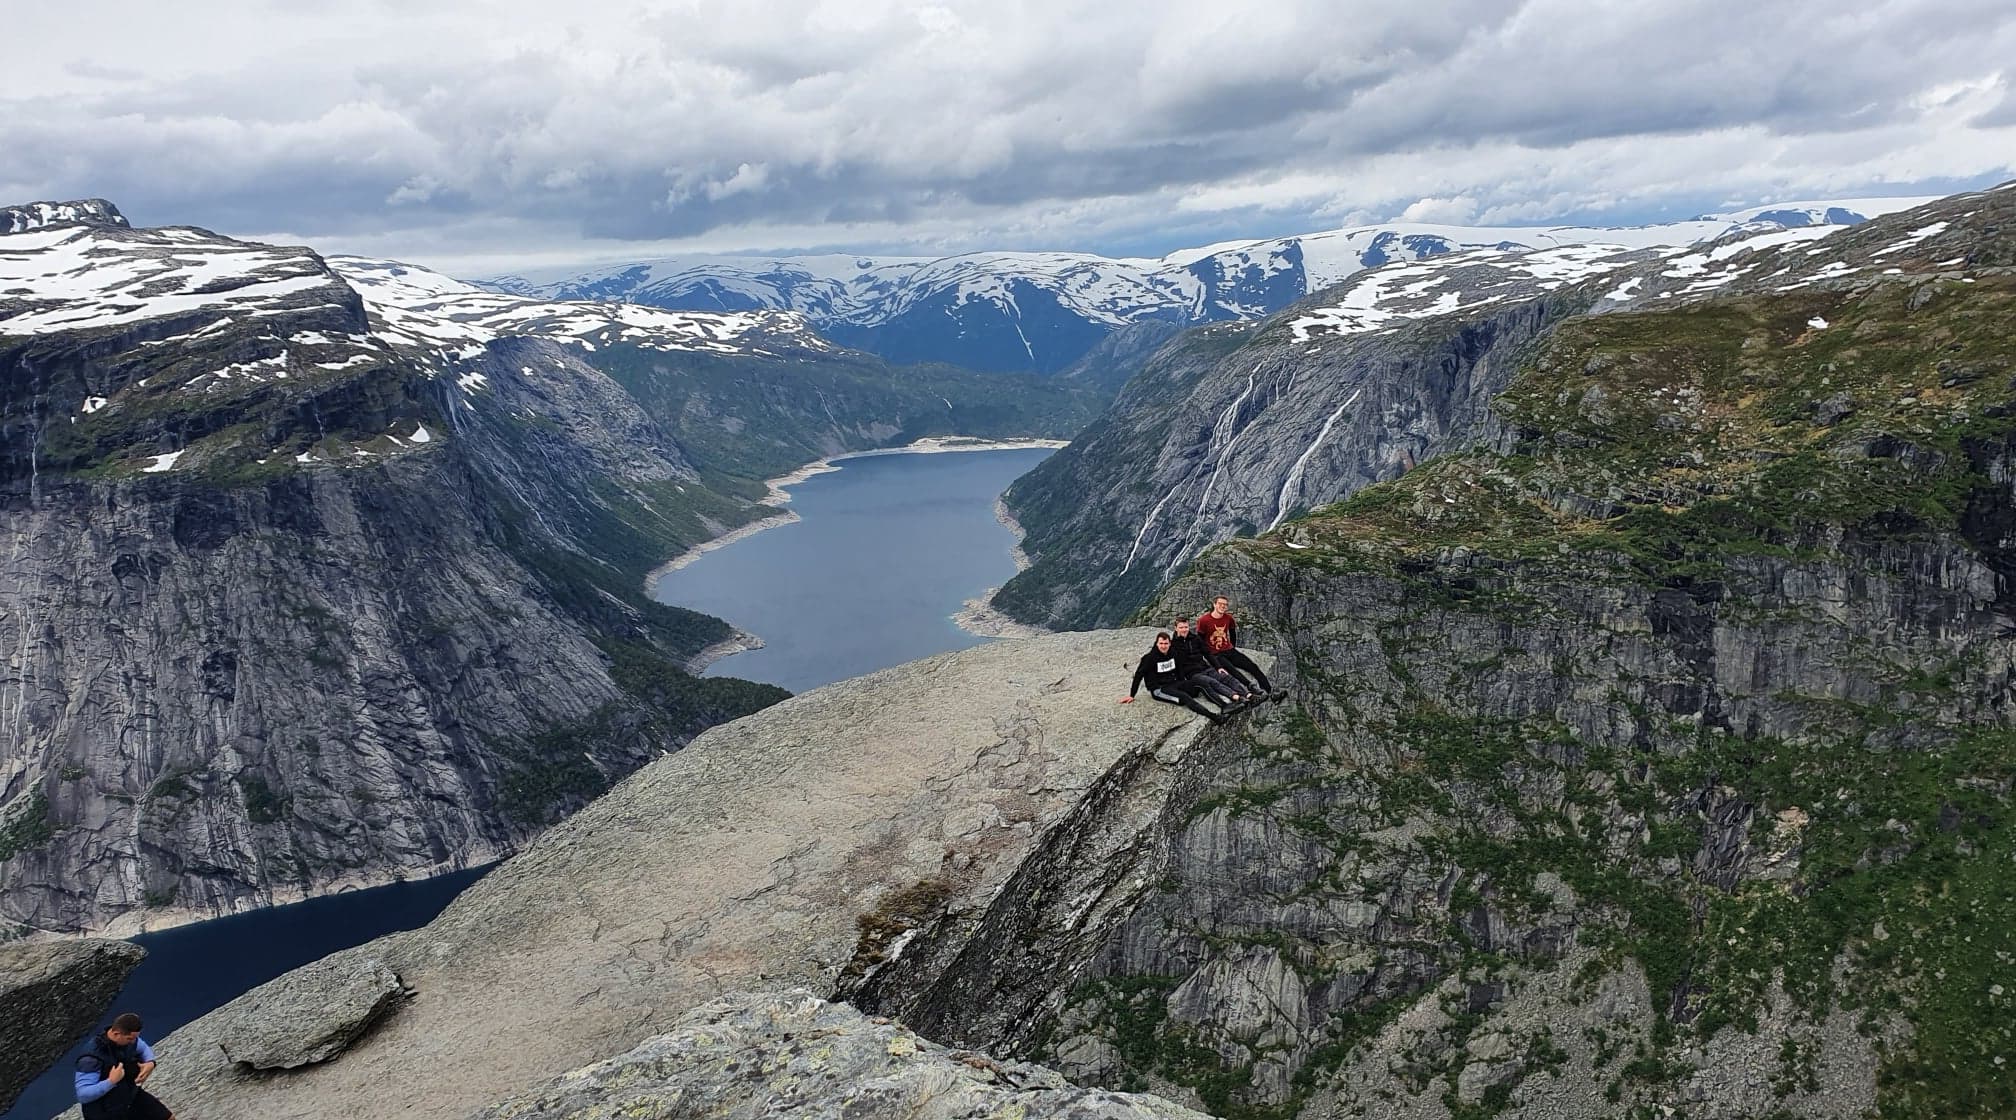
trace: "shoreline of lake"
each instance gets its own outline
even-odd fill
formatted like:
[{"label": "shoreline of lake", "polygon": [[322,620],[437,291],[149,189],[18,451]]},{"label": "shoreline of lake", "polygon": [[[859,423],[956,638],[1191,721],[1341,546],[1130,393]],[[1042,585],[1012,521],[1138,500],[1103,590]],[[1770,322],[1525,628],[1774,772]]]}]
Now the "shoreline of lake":
[{"label": "shoreline of lake", "polygon": [[[1054,440],[938,440],[829,457],[770,481],[776,490],[788,489],[794,523],[780,534],[741,534],[735,552],[694,565],[691,551],[650,583],[653,599],[728,620],[735,630],[696,659],[707,676],[724,675],[777,684],[796,691],[987,640],[1044,634],[988,609],[986,597],[1030,563],[1019,547],[1022,529],[998,498],[1012,481],[1055,452]],[[918,454],[973,452],[933,460]]]},{"label": "shoreline of lake", "polygon": [[[960,629],[978,636],[997,638],[1018,638],[1042,636],[1054,632],[1044,627],[1017,621],[993,606],[990,599],[1001,588],[993,587],[968,600],[949,617]],[[1029,569],[1031,562],[1021,545],[1027,533],[998,495],[994,503],[995,519],[1012,533],[1015,541],[1010,553],[1018,573]]]},{"label": "shoreline of lake", "polygon": [[[685,550],[650,571],[644,578],[645,593],[651,596],[661,577],[684,568],[703,556],[761,532],[800,520],[796,512],[788,508],[791,498],[788,489],[817,475],[840,469],[836,464],[848,460],[906,454],[930,454],[1046,448],[1054,450],[1067,446],[1069,441],[1037,438],[995,441],[966,436],[925,437],[903,446],[841,453],[817,460],[764,482],[768,492],[759,504],[776,507],[778,512],[755,520]],[[997,500],[997,517],[1007,517],[1002,523],[1016,533],[1015,559],[1020,571],[1028,564],[1020,548],[1021,530]],[[727,650],[701,663],[703,667],[732,653],[761,647],[761,637],[738,630],[737,635],[758,644]],[[739,640],[734,636],[717,645]],[[703,649],[695,661],[709,652]]]},{"label": "shoreline of lake", "polygon": [[686,661],[684,668],[689,675],[698,676],[714,663],[732,655],[764,648],[765,643],[761,637],[731,624],[731,633],[728,637],[704,647]]},{"label": "shoreline of lake", "polygon": [[381,875],[347,874],[321,884],[311,891],[296,887],[271,889],[270,900],[243,909],[220,913],[179,907],[147,908],[122,913],[100,929],[77,931],[32,931],[23,940],[52,941],[98,937],[120,939],[143,937],[200,924],[273,911],[278,908],[409,883],[422,883],[466,872],[492,867],[513,855],[517,849],[473,842],[455,859],[432,864],[388,869]]}]

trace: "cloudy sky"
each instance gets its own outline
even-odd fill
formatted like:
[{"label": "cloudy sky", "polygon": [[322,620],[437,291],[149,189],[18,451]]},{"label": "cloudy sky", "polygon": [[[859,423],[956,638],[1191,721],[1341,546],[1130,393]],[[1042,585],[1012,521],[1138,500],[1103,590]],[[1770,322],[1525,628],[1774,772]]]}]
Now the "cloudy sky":
[{"label": "cloudy sky", "polygon": [[682,252],[826,249],[937,254],[981,248],[1056,248],[1151,256],[1189,245],[1406,217],[1474,224],[1652,221],[1766,201],[1950,191],[2016,177],[2016,4],[2003,0],[1527,0],[1018,2],[487,0],[465,3],[400,0],[71,0],[8,7],[0,82],[0,201],[104,195],[141,224],[197,224],[235,235],[409,259],[468,274]]}]

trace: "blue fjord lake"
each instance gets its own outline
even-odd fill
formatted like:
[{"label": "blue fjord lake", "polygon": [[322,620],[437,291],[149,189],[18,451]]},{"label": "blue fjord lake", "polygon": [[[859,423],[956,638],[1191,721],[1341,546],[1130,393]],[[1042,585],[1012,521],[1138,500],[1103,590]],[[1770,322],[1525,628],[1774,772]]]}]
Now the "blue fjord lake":
[{"label": "blue fjord lake", "polygon": [[[959,628],[950,618],[966,602],[1014,575],[1013,534],[995,518],[994,500],[1012,481],[1052,454],[1048,447],[934,454],[888,454],[848,459],[789,488],[798,521],[768,529],[700,556],[655,581],[655,598],[715,615],[764,639],[765,647],[723,658],[706,672],[779,684],[796,692],[988,640]],[[423,925],[480,875],[475,871],[331,896],[135,937],[149,952],[112,1008],[138,1010],[149,1023],[143,1035],[152,1041],[283,972],[389,932]],[[35,1082],[0,1120],[42,1120],[73,1102],[68,1057]]]},{"label": "blue fjord lake", "polygon": [[995,518],[994,500],[1009,484],[1052,453],[1048,447],[935,454],[889,454],[847,459],[789,488],[798,521],[768,529],[703,555],[659,578],[651,592],[657,600],[715,615],[762,639],[765,647],[729,656],[707,667],[706,675],[737,677],[780,685],[795,692],[989,640],[962,630],[950,618],[964,603],[1014,576],[1013,534]]}]

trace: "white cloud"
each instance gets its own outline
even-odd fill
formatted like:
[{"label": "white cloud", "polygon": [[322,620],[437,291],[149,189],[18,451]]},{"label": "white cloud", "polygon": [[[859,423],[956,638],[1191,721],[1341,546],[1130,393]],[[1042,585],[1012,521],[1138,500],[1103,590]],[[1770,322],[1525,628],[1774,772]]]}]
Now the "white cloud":
[{"label": "white cloud", "polygon": [[760,164],[751,164],[746,162],[739,165],[733,174],[723,181],[708,184],[705,190],[708,199],[717,201],[739,194],[762,190],[768,178],[767,166]]},{"label": "white cloud", "polygon": [[1404,6],[1291,0],[1241,7],[1205,0],[922,4],[882,0],[789,0],[738,7],[692,1],[568,7],[532,0],[420,4],[222,0],[202,7],[88,0],[9,12],[9,40],[41,44],[0,72],[0,194],[12,199],[107,195],[144,223],[190,222],[245,235],[281,230],[324,248],[377,251],[442,264],[522,254],[835,246],[951,251],[980,247],[1156,247],[1401,215],[1496,223],[1606,214],[1627,222],[1690,206],[1913,188],[2009,176],[2016,153],[2016,97],[2004,72],[2016,51],[2016,10],[2002,0],[1587,5],[1575,0],[1457,0]]},{"label": "white cloud", "polygon": [[1474,222],[1478,212],[1478,201],[1466,194],[1449,198],[1422,198],[1406,207],[1399,216],[1403,221],[1460,225]]}]

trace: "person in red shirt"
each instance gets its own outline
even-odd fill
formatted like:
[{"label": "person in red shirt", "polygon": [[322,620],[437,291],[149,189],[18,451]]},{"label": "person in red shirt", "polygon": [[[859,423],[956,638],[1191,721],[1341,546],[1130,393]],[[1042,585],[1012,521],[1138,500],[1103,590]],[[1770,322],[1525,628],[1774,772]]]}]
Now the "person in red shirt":
[{"label": "person in red shirt", "polygon": [[1231,671],[1240,681],[1257,686],[1258,693],[1278,701],[1285,698],[1286,690],[1275,690],[1263,670],[1238,649],[1236,619],[1229,612],[1229,600],[1222,595],[1214,599],[1212,610],[1198,617],[1195,630],[1202,636],[1209,651],[1221,665]]}]

